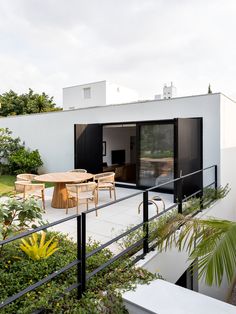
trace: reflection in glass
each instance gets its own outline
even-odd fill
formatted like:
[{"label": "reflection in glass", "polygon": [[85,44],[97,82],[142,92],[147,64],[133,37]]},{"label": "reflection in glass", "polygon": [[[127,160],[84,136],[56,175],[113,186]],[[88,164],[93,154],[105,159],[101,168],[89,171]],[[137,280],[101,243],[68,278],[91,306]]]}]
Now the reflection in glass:
[{"label": "reflection in glass", "polygon": [[[168,181],[174,179],[174,155],[173,151],[174,143],[174,128],[173,124],[152,124],[148,125],[140,125],[140,172],[139,177],[140,181],[139,184],[145,186],[154,186]],[[173,189],[173,183],[162,187],[168,189]]]}]

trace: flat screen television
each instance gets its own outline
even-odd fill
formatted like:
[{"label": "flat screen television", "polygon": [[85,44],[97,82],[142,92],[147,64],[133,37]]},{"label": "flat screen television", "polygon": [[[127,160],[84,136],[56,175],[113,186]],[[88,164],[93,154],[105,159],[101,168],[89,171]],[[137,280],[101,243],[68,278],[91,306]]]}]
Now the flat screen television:
[{"label": "flat screen television", "polygon": [[125,162],[125,150],[112,150],[111,153],[111,160],[112,164],[124,164]]}]

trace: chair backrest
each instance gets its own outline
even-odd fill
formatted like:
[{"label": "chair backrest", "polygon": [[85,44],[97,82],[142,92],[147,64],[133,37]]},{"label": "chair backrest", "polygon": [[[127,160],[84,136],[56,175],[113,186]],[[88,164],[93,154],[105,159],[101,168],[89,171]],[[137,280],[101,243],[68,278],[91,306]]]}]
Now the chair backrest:
[{"label": "chair backrest", "polygon": [[99,173],[95,175],[94,176],[94,180],[98,180],[101,181],[101,179],[106,178],[111,176],[115,176],[115,173],[113,172],[105,172],[103,173]]},{"label": "chair backrest", "polygon": [[103,173],[103,175],[98,174],[100,175],[96,178],[94,179],[97,180],[98,184],[103,182],[104,183],[114,183],[115,179],[115,173],[113,172],[106,172],[108,173]]},{"label": "chair backrest", "polygon": [[30,181],[34,180],[34,179],[36,175],[32,174],[29,174],[25,173],[27,174],[21,174],[17,175],[17,181]]},{"label": "chair backrest", "polygon": [[72,192],[73,193],[77,193],[79,196],[79,193],[84,192],[94,192],[96,190],[97,184],[94,182],[89,182],[87,183],[70,184],[66,184],[66,186],[68,193]]},{"label": "chair backrest", "polygon": [[74,169],[69,171],[70,172],[74,172],[87,173],[87,170],[85,169]]},{"label": "chair backrest", "polygon": [[41,184],[33,184],[29,181],[16,181],[15,184],[15,191],[19,193],[23,193],[32,192],[40,190],[44,190],[45,186],[46,185],[39,183]]}]

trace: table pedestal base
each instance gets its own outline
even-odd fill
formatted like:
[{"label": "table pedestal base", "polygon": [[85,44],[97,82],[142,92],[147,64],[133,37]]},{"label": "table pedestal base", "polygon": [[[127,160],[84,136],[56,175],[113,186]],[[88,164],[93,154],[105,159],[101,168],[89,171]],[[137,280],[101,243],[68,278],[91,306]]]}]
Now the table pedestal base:
[{"label": "table pedestal base", "polygon": [[[67,195],[66,184],[64,183],[56,183],[54,188],[52,200],[51,205],[51,207],[56,208],[61,208],[65,209],[67,206]],[[69,202],[68,206],[69,208],[77,206],[76,205],[76,200],[70,199]]]}]

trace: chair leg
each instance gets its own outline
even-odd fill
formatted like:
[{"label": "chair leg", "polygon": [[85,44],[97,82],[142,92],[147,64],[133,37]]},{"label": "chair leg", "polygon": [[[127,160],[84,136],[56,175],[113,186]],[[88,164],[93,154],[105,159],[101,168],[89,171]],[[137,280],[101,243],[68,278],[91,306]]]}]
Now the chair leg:
[{"label": "chair leg", "polygon": [[89,209],[88,206],[88,198],[86,201],[86,209],[88,210]]},{"label": "chair leg", "polygon": [[79,200],[77,198],[77,215],[79,212]]},{"label": "chair leg", "polygon": [[44,211],[45,213],[45,208],[46,210],[45,205],[45,198],[44,191],[43,189],[41,195],[42,193],[42,202]]},{"label": "chair leg", "polygon": [[66,214],[68,214],[68,210],[69,204],[68,205],[69,201],[69,198],[67,198],[66,205]]},{"label": "chair leg", "polygon": [[115,187],[113,191],[114,191],[114,200],[116,200],[116,192]]},{"label": "chair leg", "polygon": [[109,188],[110,198],[112,198],[111,189],[112,188]]}]

